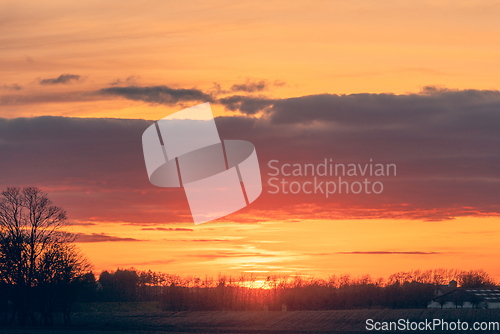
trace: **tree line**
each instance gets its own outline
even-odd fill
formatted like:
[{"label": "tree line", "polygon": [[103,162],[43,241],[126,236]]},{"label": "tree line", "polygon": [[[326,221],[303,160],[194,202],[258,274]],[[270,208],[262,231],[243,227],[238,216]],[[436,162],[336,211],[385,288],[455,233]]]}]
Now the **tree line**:
[{"label": "tree line", "polygon": [[164,310],[173,311],[258,310],[282,310],[283,306],[288,310],[324,310],[382,308],[426,308],[429,302],[434,298],[436,289],[454,280],[463,288],[473,288],[494,286],[495,282],[484,270],[469,270],[471,271],[440,269],[423,271],[419,270],[395,273],[387,279],[374,279],[370,276],[353,277],[349,275],[331,276],[327,279],[304,276],[291,276],[285,277],[269,276],[264,279],[254,276],[242,275],[237,277],[221,275],[216,279],[191,276],[183,277],[150,271],[139,271],[132,269],[119,269],[114,272],[104,271],[97,282],[99,286],[94,295],[94,301],[159,301]]}]

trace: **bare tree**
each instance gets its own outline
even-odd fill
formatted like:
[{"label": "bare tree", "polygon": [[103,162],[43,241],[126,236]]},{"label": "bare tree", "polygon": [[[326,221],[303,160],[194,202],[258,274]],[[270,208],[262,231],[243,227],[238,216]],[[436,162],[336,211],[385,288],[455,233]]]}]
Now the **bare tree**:
[{"label": "bare tree", "polygon": [[462,271],[458,276],[458,280],[461,287],[466,288],[478,288],[482,287],[495,286],[496,284],[493,278],[490,277],[488,273],[483,270],[471,270],[467,271]]},{"label": "bare tree", "polygon": [[37,294],[43,319],[45,325],[53,325],[53,313],[57,304],[62,309],[65,324],[69,326],[71,322],[70,315],[71,309],[76,299],[76,295],[79,289],[81,283],[85,280],[85,276],[91,269],[91,264],[73,245],[66,242],[52,242],[47,247],[40,258],[37,274]]},{"label": "bare tree", "polygon": [[12,316],[11,323],[17,313],[20,324],[25,325],[29,318],[34,326],[36,322],[34,313],[35,299],[35,288],[52,281],[56,278],[69,273],[68,279],[72,280],[77,275],[88,268],[88,262],[68,244],[75,240],[71,234],[65,233],[62,229],[67,223],[66,213],[63,209],[53,205],[46,193],[35,187],[27,187],[22,189],[15,187],[10,187],[1,193],[0,202],[0,281],[12,286],[14,310]]}]

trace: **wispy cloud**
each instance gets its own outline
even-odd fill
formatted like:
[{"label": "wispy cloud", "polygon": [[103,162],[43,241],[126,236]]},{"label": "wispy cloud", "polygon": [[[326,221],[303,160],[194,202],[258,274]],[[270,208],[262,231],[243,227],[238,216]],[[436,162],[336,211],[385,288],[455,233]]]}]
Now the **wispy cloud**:
[{"label": "wispy cloud", "polygon": [[17,91],[21,90],[22,88],[23,87],[17,84],[12,84],[10,85],[6,85],[0,86],[0,89],[6,90]]},{"label": "wispy cloud", "polygon": [[96,233],[92,233],[90,234],[78,234],[76,239],[75,242],[80,243],[85,243],[106,242],[116,242],[145,241],[133,238],[125,238],[109,235],[102,233],[100,234]]},{"label": "wispy cloud", "polygon": [[247,78],[245,82],[240,84],[236,84],[232,85],[230,90],[233,92],[247,92],[251,93],[256,92],[260,92],[266,90],[268,90],[270,84],[268,80],[252,81],[251,79]]},{"label": "wispy cloud", "polygon": [[163,239],[163,241],[182,242],[232,242],[236,239]]},{"label": "wispy cloud", "polygon": [[175,241],[192,242],[228,242],[235,241],[232,239],[185,239],[183,240],[172,240]]},{"label": "wispy cloud", "polygon": [[117,79],[111,82],[110,84],[111,86],[126,85],[136,85],[138,80],[139,80],[139,76],[138,76],[133,75],[128,77],[124,80],[120,79]]},{"label": "wispy cloud", "polygon": [[83,221],[84,222],[76,221],[70,221],[68,225],[73,226],[94,226],[97,224],[93,222]]},{"label": "wispy cloud", "polygon": [[443,254],[440,252],[434,252],[414,251],[353,251],[349,252],[337,252],[337,254],[344,254],[363,255],[432,255]]},{"label": "wispy cloud", "polygon": [[31,104],[50,103],[60,103],[75,102],[90,101],[101,100],[104,98],[95,94],[82,91],[76,91],[72,92],[52,93],[46,93],[42,94],[38,93],[32,94],[14,94],[4,95],[0,96],[0,106],[21,105]]},{"label": "wispy cloud", "polygon": [[72,74],[63,74],[56,78],[49,78],[40,80],[40,84],[43,85],[68,84],[74,81],[78,81],[82,78],[81,77],[80,75]]},{"label": "wispy cloud", "polygon": [[169,228],[157,227],[155,228],[141,228],[141,230],[149,230],[166,231],[190,231],[190,232],[194,231],[193,229],[185,228]]},{"label": "wispy cloud", "polygon": [[145,87],[139,86],[126,86],[122,87],[114,87],[104,88],[99,91],[101,94],[118,96],[137,101],[144,101],[150,103],[154,103],[172,105],[183,102],[213,102],[212,96],[196,88],[187,89],[181,88],[173,88],[166,86],[149,86]]},{"label": "wispy cloud", "polygon": [[227,97],[221,98],[216,102],[222,105],[228,110],[233,111],[239,111],[245,114],[249,115],[253,115],[262,111],[266,111],[266,109],[272,106],[277,100],[272,99],[262,96],[251,96],[234,95]]},{"label": "wispy cloud", "polygon": [[120,266],[122,267],[137,266],[145,266],[164,265],[169,264],[175,262],[175,259],[170,259],[166,260],[162,260],[148,261],[143,262],[131,263],[127,262]]},{"label": "wispy cloud", "polygon": [[287,85],[287,83],[285,81],[277,79],[277,81],[276,79],[273,83],[273,86],[278,87],[282,87]]},{"label": "wispy cloud", "polygon": [[278,255],[256,252],[255,253],[249,252],[240,252],[224,251],[220,251],[215,253],[201,254],[195,254],[189,255],[189,257],[204,258],[214,259],[219,258],[229,258],[250,257],[264,257],[268,258],[271,257],[275,257]]}]

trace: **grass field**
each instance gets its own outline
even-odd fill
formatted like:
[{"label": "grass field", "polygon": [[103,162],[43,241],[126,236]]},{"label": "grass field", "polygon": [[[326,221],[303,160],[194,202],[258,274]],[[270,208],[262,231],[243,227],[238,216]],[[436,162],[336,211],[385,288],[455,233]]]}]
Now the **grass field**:
[{"label": "grass field", "polygon": [[153,301],[151,302],[100,302],[78,303],[73,307],[73,311],[78,313],[105,312],[157,312],[162,311],[160,307],[159,302]]},{"label": "grass field", "polygon": [[[500,321],[500,310],[445,309],[375,310],[304,311],[283,312],[247,311],[185,312],[165,312],[159,311],[154,303],[101,303],[97,305],[89,304],[80,306],[80,311],[73,314],[72,321],[74,326],[70,329],[59,327],[50,330],[37,328],[22,329],[16,328],[10,329],[0,328],[0,333],[11,334],[42,333],[46,334],[65,333],[97,334],[104,333],[108,334],[125,332],[133,334],[162,333],[166,332],[173,333],[341,333],[345,332],[356,333],[366,332],[365,323],[368,318],[376,321],[398,321],[398,319],[407,319],[411,321],[422,321],[436,319],[442,319],[449,322],[456,322],[458,319],[472,323],[476,321]],[[481,331],[485,333],[495,333],[495,331]],[[460,332],[455,330],[449,333],[455,333]],[[426,333],[421,330],[417,333]],[[432,331],[435,333],[444,331]]]}]

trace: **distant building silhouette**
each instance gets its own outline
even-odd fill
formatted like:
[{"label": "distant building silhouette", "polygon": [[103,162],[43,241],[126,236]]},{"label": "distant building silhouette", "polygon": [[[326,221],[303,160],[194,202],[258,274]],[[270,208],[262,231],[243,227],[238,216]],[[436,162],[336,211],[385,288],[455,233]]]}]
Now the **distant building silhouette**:
[{"label": "distant building silhouette", "polygon": [[428,305],[428,308],[441,308],[445,309],[454,308],[472,308],[493,309],[500,308],[500,287],[480,288],[457,288],[455,284],[455,288],[448,286],[448,289],[442,290],[438,290],[437,297],[432,300]]}]

